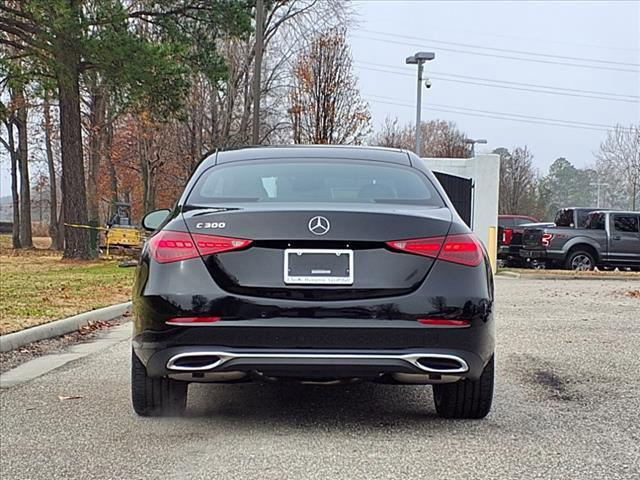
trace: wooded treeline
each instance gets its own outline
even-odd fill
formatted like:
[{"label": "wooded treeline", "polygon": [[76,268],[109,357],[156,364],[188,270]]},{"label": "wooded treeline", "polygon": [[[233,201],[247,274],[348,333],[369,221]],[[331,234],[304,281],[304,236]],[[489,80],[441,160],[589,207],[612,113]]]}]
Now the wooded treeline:
[{"label": "wooded treeline", "polygon": [[[199,160],[207,151],[250,145],[253,126],[253,99],[259,96],[258,144],[293,143],[292,106],[301,106],[294,94],[311,99],[317,86],[326,93],[336,78],[315,71],[312,83],[301,66],[321,49],[330,58],[331,67],[355,88],[339,90],[334,102],[347,105],[359,105],[359,109],[338,109],[324,101],[319,112],[299,108],[299,121],[312,125],[308,118],[320,113],[335,127],[328,143],[347,143],[369,129],[370,117],[366,103],[362,102],[352,74],[350,54],[344,38],[350,17],[348,6],[342,0],[127,0],[14,0],[0,4],[1,86],[2,143],[10,158],[13,179],[14,247],[31,247],[30,193],[29,168],[34,168],[34,157],[48,166],[40,174],[48,186],[53,248],[63,248],[66,258],[91,258],[87,229],[63,228],[63,224],[104,224],[110,205],[116,201],[132,202],[133,217],[139,219],[145,211],[171,205]],[[263,21],[261,42],[256,37],[257,8]],[[263,46],[260,65],[255,65],[257,43]],[[258,68],[261,80],[256,90],[253,79]]]},{"label": "wooded treeline", "polygon": [[[414,127],[388,119],[373,136],[369,106],[361,97],[346,37],[352,16],[348,2],[335,0],[7,0],[0,4],[0,142],[10,162],[14,229],[12,238],[15,249],[32,247],[31,191],[46,199],[52,248],[63,249],[65,258],[92,258],[87,230],[63,225],[104,225],[113,202],[131,202],[133,218],[139,221],[144,212],[172,205],[197,163],[207,151],[252,145],[255,124],[258,144],[319,143],[378,145],[414,149]],[[639,126],[613,130],[600,148],[594,169],[577,170],[564,159],[558,159],[544,178],[532,167],[532,154],[526,147],[498,150],[502,164],[500,212],[525,213],[548,219],[549,211],[567,204],[596,205],[594,182],[610,183],[600,200],[603,206],[637,207],[640,194]],[[466,135],[451,122],[433,120],[421,124],[424,157],[467,157],[472,153]],[[257,96],[259,109],[253,107]]]},{"label": "wooded treeline", "polygon": [[557,210],[564,207],[594,207],[638,210],[640,206],[640,125],[625,127],[618,125],[608,133],[595,154],[596,160],[592,166],[577,168],[570,161],[563,157],[557,158],[551,165],[547,175],[541,175],[533,165],[533,153],[526,147],[502,148],[497,149],[493,152],[500,155],[501,163],[499,210],[500,214],[526,214],[542,220],[552,221]]}]

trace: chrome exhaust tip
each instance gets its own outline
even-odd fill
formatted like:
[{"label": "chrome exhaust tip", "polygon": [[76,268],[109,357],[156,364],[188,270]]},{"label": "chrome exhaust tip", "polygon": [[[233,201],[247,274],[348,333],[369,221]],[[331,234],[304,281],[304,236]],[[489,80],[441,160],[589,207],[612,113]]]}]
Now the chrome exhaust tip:
[{"label": "chrome exhaust tip", "polygon": [[220,357],[220,356],[203,352],[195,352],[193,353],[183,353],[175,355],[168,360],[166,367],[169,370],[184,372],[196,372],[210,370],[215,368],[222,364],[225,360]]}]

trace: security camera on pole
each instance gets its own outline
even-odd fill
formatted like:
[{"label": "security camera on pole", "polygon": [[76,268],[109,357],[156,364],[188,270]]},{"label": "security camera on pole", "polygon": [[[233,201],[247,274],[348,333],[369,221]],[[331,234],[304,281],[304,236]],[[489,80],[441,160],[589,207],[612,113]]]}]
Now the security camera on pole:
[{"label": "security camera on pole", "polygon": [[[422,75],[425,61],[432,61],[435,57],[435,53],[431,52],[418,52],[412,56],[406,58],[406,64],[418,64],[417,91],[416,122],[416,147],[415,152],[419,157],[421,154],[421,140],[420,136],[421,130],[420,126],[421,124],[421,107]],[[428,78],[425,84],[426,88],[431,88],[431,82]]]}]

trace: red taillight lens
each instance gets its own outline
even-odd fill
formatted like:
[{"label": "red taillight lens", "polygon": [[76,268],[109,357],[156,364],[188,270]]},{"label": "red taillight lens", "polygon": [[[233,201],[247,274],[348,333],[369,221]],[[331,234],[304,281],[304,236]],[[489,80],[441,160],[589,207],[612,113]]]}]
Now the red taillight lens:
[{"label": "red taillight lens", "polygon": [[214,323],[220,320],[220,317],[181,317],[177,318],[173,318],[164,322],[168,325],[177,326],[193,326],[204,325]]},{"label": "red taillight lens", "polygon": [[477,266],[482,262],[483,256],[482,248],[479,242],[473,234],[461,234],[457,235],[452,235],[448,236],[440,254],[438,259],[469,266]]},{"label": "red taillight lens", "polygon": [[505,245],[510,245],[512,240],[513,234],[513,230],[511,229],[504,229],[503,231],[502,240],[502,244]]},{"label": "red taillight lens", "polygon": [[541,238],[541,245],[547,247],[549,246],[551,241],[553,237],[553,234],[548,233],[544,233]]},{"label": "red taillight lens", "polygon": [[220,253],[244,248],[248,246],[252,243],[252,240],[234,238],[217,236],[200,234],[193,234],[192,236],[199,251],[202,256]]},{"label": "red taillight lens", "polygon": [[149,251],[152,257],[159,263],[169,263],[198,257],[199,256],[221,253],[246,247],[253,242],[250,240],[199,234],[191,235],[187,232],[161,231],[148,240],[148,245]]},{"label": "red taillight lens", "polygon": [[387,245],[394,249],[409,253],[436,258],[441,250],[445,237],[430,237],[432,238],[417,239],[393,241],[387,242]]},{"label": "red taillight lens", "polygon": [[463,327],[467,327],[470,326],[470,322],[466,320],[447,319],[429,318],[421,318],[416,320],[423,325],[436,326]]},{"label": "red taillight lens", "polygon": [[473,234],[457,234],[446,237],[435,237],[420,239],[403,240],[387,242],[388,247],[409,253],[421,255],[455,263],[471,266],[477,266],[482,262],[483,256],[482,248],[479,242]]}]

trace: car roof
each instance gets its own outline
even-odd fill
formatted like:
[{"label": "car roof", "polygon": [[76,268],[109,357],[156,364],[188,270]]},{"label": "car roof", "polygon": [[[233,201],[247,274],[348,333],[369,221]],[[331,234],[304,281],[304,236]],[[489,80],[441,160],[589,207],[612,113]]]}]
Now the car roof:
[{"label": "car roof", "polygon": [[411,165],[408,152],[400,149],[382,147],[335,145],[289,145],[285,146],[269,146],[251,147],[234,150],[220,151],[206,158],[203,162],[209,165],[249,160],[272,159],[319,158],[328,159],[326,158],[380,161],[405,165]]}]

